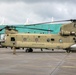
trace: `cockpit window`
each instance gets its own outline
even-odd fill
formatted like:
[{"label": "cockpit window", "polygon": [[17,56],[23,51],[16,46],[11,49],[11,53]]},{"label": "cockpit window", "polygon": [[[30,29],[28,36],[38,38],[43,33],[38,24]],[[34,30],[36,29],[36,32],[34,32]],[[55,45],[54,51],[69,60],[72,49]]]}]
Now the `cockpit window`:
[{"label": "cockpit window", "polygon": [[5,34],[1,34],[1,38],[0,39],[2,40],[6,40],[6,35]]}]

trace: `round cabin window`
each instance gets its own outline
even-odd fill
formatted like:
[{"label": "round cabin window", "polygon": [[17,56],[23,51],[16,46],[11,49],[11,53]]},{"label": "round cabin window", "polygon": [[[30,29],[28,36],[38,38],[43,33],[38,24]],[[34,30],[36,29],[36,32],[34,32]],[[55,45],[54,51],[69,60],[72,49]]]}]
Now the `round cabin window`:
[{"label": "round cabin window", "polygon": [[48,37],[47,42],[50,42],[50,39]]},{"label": "round cabin window", "polygon": [[27,39],[28,38],[23,38],[23,41],[26,41]]},{"label": "round cabin window", "polygon": [[59,42],[62,43],[63,42],[62,39],[59,39]]}]

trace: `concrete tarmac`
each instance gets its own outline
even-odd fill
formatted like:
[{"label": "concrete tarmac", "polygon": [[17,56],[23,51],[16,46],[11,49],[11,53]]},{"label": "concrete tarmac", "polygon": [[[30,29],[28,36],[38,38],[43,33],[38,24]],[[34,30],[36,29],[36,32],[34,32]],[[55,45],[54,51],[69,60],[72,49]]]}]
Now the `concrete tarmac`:
[{"label": "concrete tarmac", "polygon": [[45,50],[42,52],[38,49],[35,50],[34,48],[34,52],[32,53],[25,53],[25,51],[23,50],[17,50],[16,53],[17,51],[16,55],[13,55],[12,51],[13,52],[10,48],[0,48],[0,75],[76,75],[76,53],[66,53],[65,51],[61,50],[55,50],[54,52],[46,50]]}]

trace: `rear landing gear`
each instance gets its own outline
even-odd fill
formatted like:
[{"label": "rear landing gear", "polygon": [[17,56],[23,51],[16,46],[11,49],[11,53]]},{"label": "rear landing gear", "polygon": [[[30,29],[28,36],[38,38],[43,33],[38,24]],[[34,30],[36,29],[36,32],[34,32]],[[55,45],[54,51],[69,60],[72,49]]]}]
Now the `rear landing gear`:
[{"label": "rear landing gear", "polygon": [[70,48],[67,48],[65,49],[67,53],[70,53],[71,52]]},{"label": "rear landing gear", "polygon": [[41,47],[41,51],[43,51],[43,49]]},{"label": "rear landing gear", "polygon": [[32,48],[28,48],[24,51],[27,52],[33,52],[33,49]]},{"label": "rear landing gear", "polygon": [[72,51],[70,50],[66,50],[67,53],[70,53]]}]

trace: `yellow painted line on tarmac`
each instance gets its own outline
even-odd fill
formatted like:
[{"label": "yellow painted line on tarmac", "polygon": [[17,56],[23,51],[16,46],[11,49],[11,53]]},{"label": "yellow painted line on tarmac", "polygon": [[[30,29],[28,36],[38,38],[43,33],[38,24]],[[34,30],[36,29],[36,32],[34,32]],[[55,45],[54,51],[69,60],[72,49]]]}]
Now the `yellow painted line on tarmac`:
[{"label": "yellow painted line on tarmac", "polygon": [[29,67],[36,68],[41,68],[39,67],[44,68],[55,68],[57,66],[45,66],[33,65],[25,65],[25,67]]},{"label": "yellow painted line on tarmac", "polygon": [[49,60],[53,60],[58,61],[61,59],[55,58],[40,58],[37,60],[47,60],[45,61]]},{"label": "yellow painted line on tarmac", "polygon": [[60,66],[63,68],[76,68],[76,66]]},{"label": "yellow painted line on tarmac", "polygon": [[41,65],[43,66],[37,65],[29,65],[31,64],[23,65],[25,64],[21,65],[20,64],[16,66],[20,67],[24,67],[27,68],[25,67],[36,68],[55,68],[57,66],[46,65],[48,66]]},{"label": "yellow painted line on tarmac", "polygon": [[76,58],[68,58],[66,59],[72,60],[76,60]]}]

